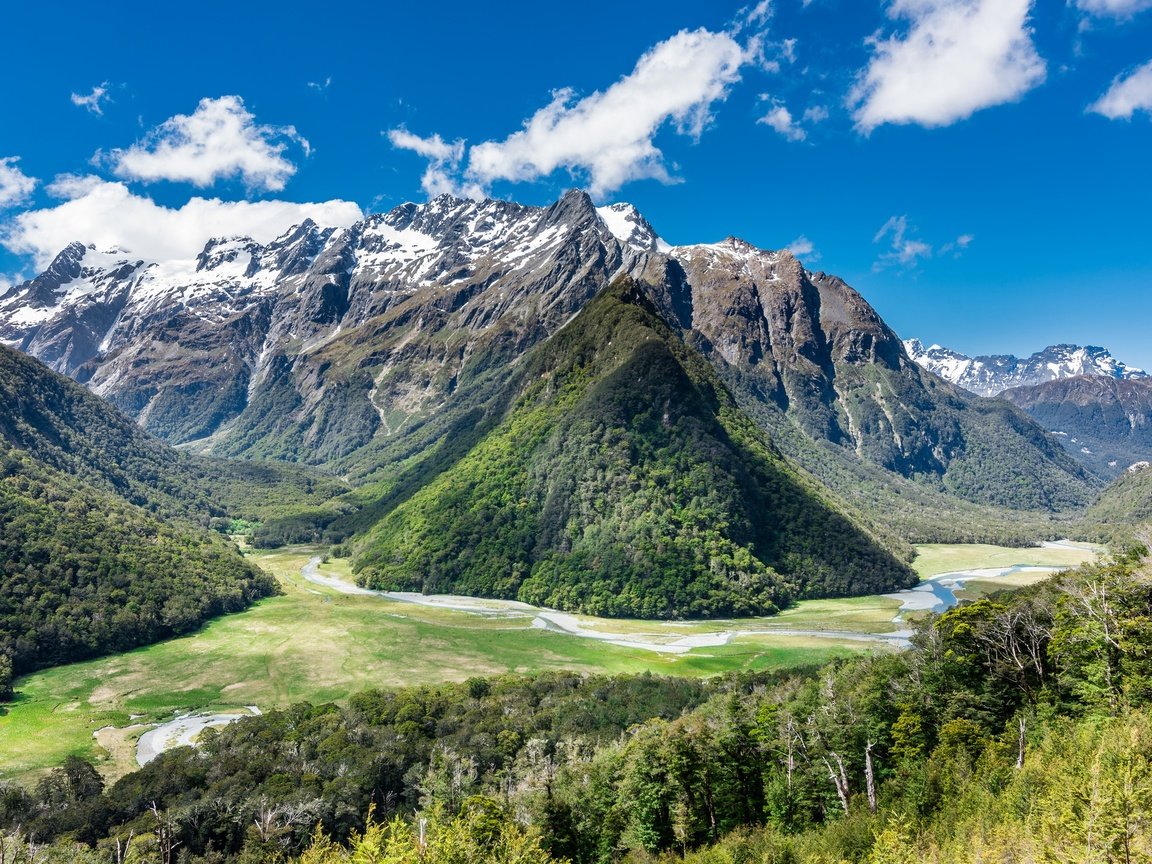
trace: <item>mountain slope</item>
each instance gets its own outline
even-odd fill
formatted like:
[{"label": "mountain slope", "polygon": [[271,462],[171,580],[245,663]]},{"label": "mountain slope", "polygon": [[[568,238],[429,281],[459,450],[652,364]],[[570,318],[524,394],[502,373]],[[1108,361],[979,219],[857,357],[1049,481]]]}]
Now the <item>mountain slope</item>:
[{"label": "mountain slope", "polygon": [[971,357],[938,345],[926,348],[917,338],[903,342],[910,357],[922,366],[950,382],[983,396],[994,396],[1010,388],[1037,385],[1049,381],[1082,376],[1097,376],[1120,380],[1140,380],[1148,377],[1144,371],[1127,365],[1113,357],[1108,350],[1097,346],[1053,345],[1022,359],[1011,355],[994,355]]},{"label": "mountain slope", "polygon": [[[1084,513],[1082,535],[1089,539],[1107,542],[1119,546],[1130,545],[1138,531],[1147,536],[1152,520],[1152,468],[1147,461],[1133,464],[1110,484]],[[1149,538],[1143,535],[1139,541],[1147,545]]]},{"label": "mountain slope", "polygon": [[377,587],[513,597],[533,603],[609,616],[667,617],[768,614],[798,597],[871,593],[915,582],[913,574],[789,467],[739,409],[706,362],[680,342],[635,282],[618,282],[587,305],[570,324],[525,357],[511,390],[507,415],[469,453],[384,517],[360,542],[356,566],[364,583]]},{"label": "mountain slope", "polygon": [[9,655],[17,672],[133,647],[192,630],[209,617],[242,608],[275,590],[271,579],[244,561],[231,545],[196,524],[220,513],[195,485],[185,459],[148,436],[76,383],[51,372],[37,361],[0,346],[0,453],[0,654]]},{"label": "mountain slope", "polygon": [[[923,370],[909,358],[901,341],[857,292],[833,275],[806,272],[789,252],[767,252],[730,238],[725,243],[673,249],[691,288],[691,329],[686,337],[713,361],[744,407],[786,447],[789,440],[798,441],[787,452],[818,474],[811,449],[834,447],[832,459],[847,473],[861,478],[873,466],[970,502],[1023,510],[1054,511],[1083,505],[1089,499],[1093,482],[1057,443],[1024,414],[1004,404],[979,399]],[[781,433],[783,420],[797,428],[804,438]],[[834,486],[850,495],[853,482],[847,478]]]},{"label": "mountain slope", "polygon": [[[298,461],[322,466],[358,483],[380,483],[390,501],[467,450],[494,419],[495,401],[526,353],[553,335],[613,279],[624,274],[640,282],[663,320],[710,360],[747,411],[814,474],[834,462],[838,493],[878,482],[894,495],[910,481],[932,504],[915,508],[943,531],[955,523],[947,502],[1050,512],[1087,503],[1093,481],[1026,417],[1005,407],[990,408],[920,369],[864,298],[835,277],[806,271],[789,253],[760,250],[740,241],[671,247],[626,203],[596,208],[586,194],[572,190],[548,208],[498,201],[473,202],[442,196],[424,205],[406,204],[340,231],[305,223],[265,246],[241,239],[212,240],[195,261],[138,262],[126,254],[70,245],[46,273],[0,297],[0,337],[76,376],[157,434],[216,455]],[[370,514],[341,521],[359,530],[385,506],[375,492],[361,496]],[[881,524],[888,508],[869,504]]]},{"label": "mountain slope", "polygon": [[1152,379],[1121,379],[1092,375],[1062,379],[1033,386],[1012,388],[1002,392],[999,397],[1024,410],[1045,428],[1052,431],[1076,459],[1101,477],[1116,477],[1135,461],[1152,460]]}]

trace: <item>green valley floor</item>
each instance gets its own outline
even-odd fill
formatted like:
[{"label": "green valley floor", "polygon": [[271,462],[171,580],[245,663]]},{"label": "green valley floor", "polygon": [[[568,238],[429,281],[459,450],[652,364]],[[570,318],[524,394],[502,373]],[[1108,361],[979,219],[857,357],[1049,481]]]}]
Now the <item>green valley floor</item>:
[{"label": "green valley floor", "polygon": [[[900,600],[880,596],[803,602],[774,618],[739,621],[681,622],[622,621],[563,615],[543,615],[511,605],[479,604],[484,614],[347,592],[350,581],[346,560],[317,561],[323,550],[296,547],[252,554],[251,559],[276,575],[284,592],[248,610],[213,621],[195,634],[122,654],[34,673],[16,682],[17,698],[0,718],[0,777],[29,781],[73,753],[94,759],[108,777],[120,776],[135,766],[136,739],[155,723],[189,711],[247,713],[249,705],[265,711],[303,700],[340,702],[361,689],[460,680],[470,677],[563,668],[605,673],[639,672],[699,676],[744,669],[772,669],[819,663],[837,655],[884,648],[892,642]],[[923,578],[951,571],[1019,565],[1071,566],[1093,558],[1093,550],[1073,545],[1026,549],[923,545],[915,567]],[[963,596],[1043,578],[1043,574],[1021,573],[993,582],[968,581]],[[310,561],[322,585],[301,576]]]}]

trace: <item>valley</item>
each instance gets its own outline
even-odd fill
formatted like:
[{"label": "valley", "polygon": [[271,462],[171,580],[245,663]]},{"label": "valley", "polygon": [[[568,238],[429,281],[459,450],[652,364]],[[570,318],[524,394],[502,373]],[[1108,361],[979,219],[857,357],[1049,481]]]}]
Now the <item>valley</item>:
[{"label": "valley", "polygon": [[9,78],[0,148],[0,864],[1152,864],[1152,210],[1152,0],[911,0],[637,4],[592,1],[581,5],[198,3],[195,8],[17,3],[5,8]]},{"label": "valley", "polygon": [[[802,745],[823,755],[804,768],[815,792],[771,791],[762,780],[786,761],[740,781],[733,825],[761,824],[769,792],[807,810],[806,825],[833,825],[834,802],[851,816],[848,773],[873,785],[871,718],[879,718],[888,785],[899,789],[893,758],[919,759],[929,723],[943,753],[954,735],[996,734],[1045,681],[1065,700],[1085,605],[1064,600],[1102,572],[1124,583],[1131,627],[1139,628],[1139,555],[1151,473],[1134,469],[1112,481],[1024,409],[972,393],[926,369],[866,300],[837,276],[806,270],[790,252],[761,249],[739,240],[671,247],[630,204],[599,207],[576,189],[546,208],[441,196],[334,230],[307,221],[269,243],[213,238],[194,261],[143,261],[73,243],[40,275],[0,296],[0,393],[13,410],[0,416],[0,693],[0,819],[66,845],[70,830],[106,845],[141,831],[162,843],[174,812],[196,861],[213,861],[216,847],[277,864],[306,847],[317,820],[343,842],[372,827],[369,807],[382,800],[403,817],[432,812],[468,819],[464,788],[528,808],[555,843],[567,842],[552,807],[583,808],[587,790],[576,780],[562,806],[531,790],[554,770],[584,773],[582,759],[607,760],[602,785],[621,817],[576,832],[653,851],[672,849],[667,816],[655,817],[661,838],[639,841],[619,827],[646,819],[629,801],[634,745],[670,723],[707,752],[673,754],[668,776],[708,758],[722,774]],[[1091,396],[1116,364],[1094,348],[1049,371],[1094,373],[1044,382]],[[960,694],[937,701],[923,687],[925,663],[934,684]],[[842,701],[835,691],[860,679],[872,690]],[[864,735],[842,754],[830,740]],[[583,850],[580,862],[617,860]]]},{"label": "valley", "polygon": [[[0,719],[0,777],[30,783],[71,754],[92,758],[107,777],[117,778],[136,766],[136,740],[156,723],[188,712],[248,714],[252,705],[266,711],[304,701],[342,703],[361,689],[459,681],[478,676],[568,669],[588,673],[653,673],[694,677],[744,670],[781,670],[821,664],[834,657],[884,649],[891,641],[901,600],[878,596],[803,601],[771,618],[665,623],[559,615],[566,628],[578,627],[596,638],[532,626],[537,614],[516,605],[454,597],[443,602],[472,610],[374,596],[351,585],[347,559],[330,559],[316,567],[324,552],[311,546],[248,552],[248,559],[274,575],[284,593],[258,602],[252,609],[213,620],[196,633],[118,655],[37,672],[16,681],[17,698]],[[936,544],[921,546],[914,567],[922,579],[956,571],[1023,566],[1070,567],[1095,558],[1094,549],[1074,543],[1016,550],[1004,547]],[[964,596],[1038,581],[1045,573],[1023,573],[1005,583],[995,580],[967,582]],[[301,573],[314,571],[323,582],[310,581]]]}]

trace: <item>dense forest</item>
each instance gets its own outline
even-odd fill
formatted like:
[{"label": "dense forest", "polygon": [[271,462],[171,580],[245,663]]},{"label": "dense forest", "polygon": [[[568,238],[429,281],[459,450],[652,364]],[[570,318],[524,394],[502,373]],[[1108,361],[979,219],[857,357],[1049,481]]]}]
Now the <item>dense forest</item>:
[{"label": "dense forest", "polygon": [[1082,523],[1077,529],[1077,533],[1087,539],[1114,544],[1130,542],[1135,534],[1140,532],[1140,527],[1152,522],[1152,470],[1147,463],[1137,463],[1124,472],[1102,491],[1098,498],[1084,513]]},{"label": "dense forest", "polygon": [[[155,440],[75,382],[54,374],[35,360],[0,347],[0,399],[7,408],[0,416],[0,673],[0,687],[7,684],[6,676],[110,652],[117,652],[193,630],[210,617],[242,609],[275,591],[275,581],[245,561],[230,542],[207,527],[229,523],[228,512],[201,479],[211,466],[195,467],[193,462]],[[223,490],[223,469],[212,468]]]},{"label": "dense forest", "polygon": [[608,616],[673,617],[770,614],[796,598],[874,593],[915,583],[913,572],[875,537],[820,495],[815,484],[788,466],[753,423],[744,416],[708,364],[679,341],[636,287],[624,282],[602,293],[559,333],[526,356],[508,415],[466,455],[390,512],[353,547],[360,579],[373,587],[515,598],[535,604]]},{"label": "dense forest", "polygon": [[232,544],[216,534],[177,520],[165,520],[111,493],[36,462],[29,455],[0,444],[0,654],[8,658],[15,674],[112,652],[118,652],[194,630],[209,617],[240,610],[276,590],[273,579],[242,559]]},{"label": "dense forest", "polygon": [[1148,561],[1133,553],[1108,563],[1087,566],[1034,587],[970,602],[920,624],[909,651],[866,656],[782,677],[746,676],[695,684],[649,676],[611,679],[559,674],[360,694],[345,707],[304,705],[241,721],[207,736],[199,750],[177,749],[107,788],[84,760],[73,759],[28,791],[11,785],[0,791],[0,814],[13,844],[54,843],[58,854],[111,856],[131,838],[137,861],[197,861],[385,861],[650,861],[662,855],[695,862],[1138,861],[1152,856],[1152,631],[1152,574]]}]

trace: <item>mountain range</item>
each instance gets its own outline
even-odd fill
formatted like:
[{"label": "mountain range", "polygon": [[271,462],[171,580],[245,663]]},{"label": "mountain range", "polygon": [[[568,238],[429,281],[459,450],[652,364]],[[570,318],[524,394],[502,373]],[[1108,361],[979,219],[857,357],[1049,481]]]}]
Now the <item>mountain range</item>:
[{"label": "mountain range", "polygon": [[1148,374],[1117,359],[1104,347],[1067,344],[1052,345],[1025,358],[1008,355],[986,355],[971,357],[936,344],[926,348],[919,339],[910,339],[903,342],[909,356],[923,367],[969,391],[984,396],[996,396],[1008,389],[1038,385],[1046,382],[1084,376],[1130,381],[1149,379]]},{"label": "mountain range", "polygon": [[88,387],[168,443],[213,456],[312,464],[356,487],[332,501],[263,525],[261,540],[338,539],[364,583],[507,596],[606,614],[673,616],[769,611],[794,597],[869,592],[907,583],[908,540],[997,539],[1060,531],[1044,522],[1089,501],[1100,484],[1031,418],[1005,401],[981,399],[921,368],[868,302],[836,276],[806,270],[789,252],[761,250],[737,239],[673,247],[629,204],[596,207],[586,194],[574,190],[546,208],[442,196],[424,205],[406,204],[341,230],[304,222],[267,245],[243,238],[212,239],[194,260],[155,262],[74,242],[43,273],[0,296],[0,338]]},{"label": "mountain range", "polygon": [[1099,477],[1113,478],[1135,462],[1152,458],[1152,377],[1114,358],[1107,349],[1092,346],[1052,345],[1023,360],[1007,354],[971,358],[935,344],[927,349],[916,339],[904,342],[910,356],[923,367],[975,393],[1004,399],[1022,409],[1059,438],[1074,458]]},{"label": "mountain range", "polygon": [[1121,379],[1094,375],[1085,375],[1005,390],[998,396],[1027,412],[1043,426],[1053,432],[1075,458],[1100,477],[1115,478],[1133,463],[1152,459],[1152,379],[1142,378]]}]

